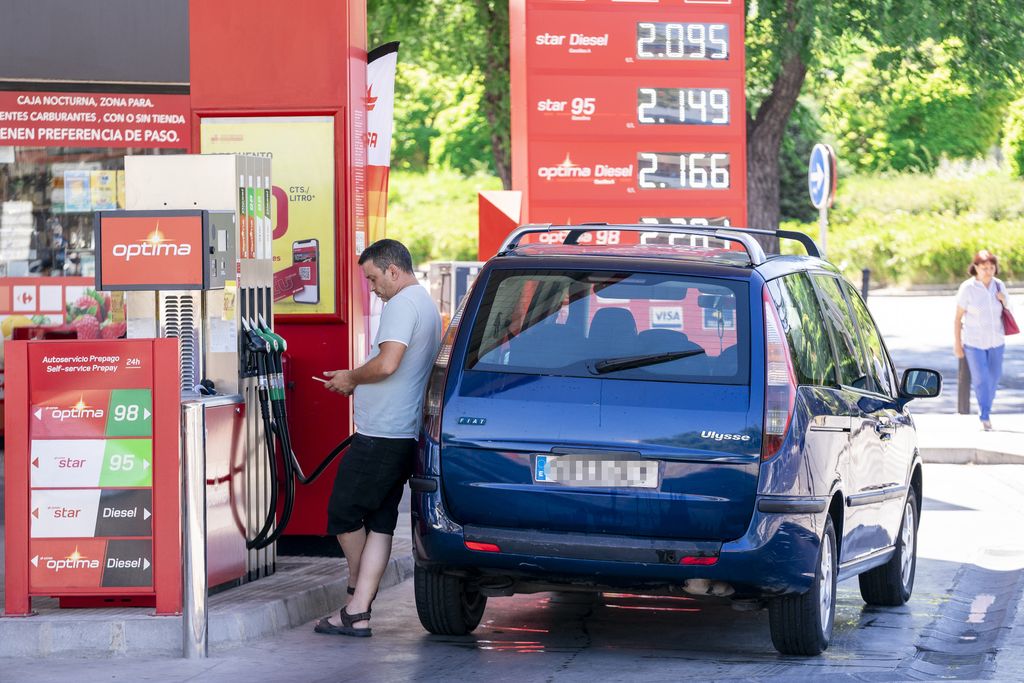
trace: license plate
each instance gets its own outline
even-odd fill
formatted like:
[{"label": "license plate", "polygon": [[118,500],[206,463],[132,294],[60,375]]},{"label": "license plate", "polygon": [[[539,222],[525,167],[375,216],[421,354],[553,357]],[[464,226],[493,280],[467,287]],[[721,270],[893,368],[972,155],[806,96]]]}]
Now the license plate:
[{"label": "license plate", "polygon": [[560,456],[536,455],[534,478],[536,483],[552,483],[573,486],[646,488],[658,488],[658,463],[654,461],[636,460],[613,460],[579,456]]}]

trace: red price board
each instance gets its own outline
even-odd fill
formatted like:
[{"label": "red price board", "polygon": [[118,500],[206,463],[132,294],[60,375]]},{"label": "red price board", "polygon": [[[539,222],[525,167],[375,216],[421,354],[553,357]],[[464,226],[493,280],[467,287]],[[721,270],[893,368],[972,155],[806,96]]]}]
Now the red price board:
[{"label": "red price board", "polygon": [[645,219],[741,226],[746,222],[746,123],[743,1],[737,0],[649,0],[643,3],[608,0],[511,0],[513,186],[523,192],[523,221],[560,223],[594,221],[641,223]]},{"label": "red price board", "polygon": [[178,462],[179,385],[176,340],[12,341],[6,347],[7,375],[10,380],[7,405],[6,498],[6,614],[27,614],[32,594],[71,597],[116,595],[130,596],[156,606],[159,614],[180,611],[180,508]]}]

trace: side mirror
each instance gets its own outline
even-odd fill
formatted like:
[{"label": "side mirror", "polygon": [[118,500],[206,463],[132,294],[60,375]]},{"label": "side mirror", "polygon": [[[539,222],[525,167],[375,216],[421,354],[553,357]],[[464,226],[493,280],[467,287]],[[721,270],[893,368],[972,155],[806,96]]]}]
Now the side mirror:
[{"label": "side mirror", "polygon": [[905,371],[902,377],[900,387],[900,396],[908,400],[918,398],[929,398],[938,396],[941,390],[941,376],[937,371],[920,368],[910,368]]}]

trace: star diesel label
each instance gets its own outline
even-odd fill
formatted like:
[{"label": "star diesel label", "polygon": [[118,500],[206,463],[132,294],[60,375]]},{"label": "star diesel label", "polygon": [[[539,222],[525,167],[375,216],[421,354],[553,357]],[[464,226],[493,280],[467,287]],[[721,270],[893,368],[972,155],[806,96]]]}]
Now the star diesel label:
[{"label": "star diesel label", "polygon": [[152,491],[147,489],[88,489],[80,490],[38,489],[31,492],[31,538],[114,537],[146,537],[152,535]]}]

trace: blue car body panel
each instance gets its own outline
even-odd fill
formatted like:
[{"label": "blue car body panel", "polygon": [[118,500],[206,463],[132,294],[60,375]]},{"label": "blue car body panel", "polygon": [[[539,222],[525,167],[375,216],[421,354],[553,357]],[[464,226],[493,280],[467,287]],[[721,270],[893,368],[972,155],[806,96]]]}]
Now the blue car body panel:
[{"label": "blue car body panel", "polygon": [[[765,397],[764,281],[789,272],[798,261],[784,256],[756,270],[697,263],[636,259],[633,268],[745,281],[748,300],[737,303],[750,330],[744,358],[749,375],[745,384],[649,381],[466,369],[470,330],[490,304],[482,299],[486,283],[494,271],[552,267],[552,257],[517,257],[492,259],[481,272],[466,304],[442,390],[439,440],[425,425],[414,469],[413,530],[415,557],[420,566],[467,575],[508,577],[515,580],[639,589],[672,585],[694,578],[728,582],[740,597],[764,597],[807,591],[813,581],[824,522],[839,501],[840,570],[857,571],[884,563],[890,554],[900,507],[920,458],[890,457],[886,471],[871,463],[885,462],[885,444],[879,445],[875,428],[883,418],[894,422],[897,435],[913,440],[913,425],[905,410],[843,387],[799,386],[789,427],[779,453],[765,462],[761,458]],[[660,474],[656,488],[575,487],[549,483],[538,477],[538,459],[576,453],[657,462]],[[557,258],[560,268],[614,269],[621,261],[592,256]],[[717,556],[714,564],[691,566],[680,562],[691,556]],[[466,541],[498,545],[501,552],[470,550]],[[892,448],[908,443],[895,438]]]}]

